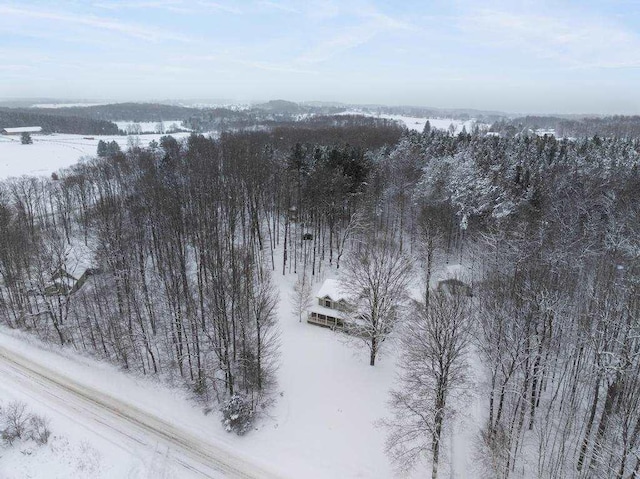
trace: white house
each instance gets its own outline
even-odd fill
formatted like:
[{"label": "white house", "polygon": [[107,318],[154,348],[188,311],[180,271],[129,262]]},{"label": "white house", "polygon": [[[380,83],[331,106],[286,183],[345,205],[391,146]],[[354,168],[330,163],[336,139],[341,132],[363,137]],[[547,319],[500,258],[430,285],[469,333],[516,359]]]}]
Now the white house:
[{"label": "white house", "polygon": [[19,135],[23,133],[39,133],[42,131],[42,127],[38,126],[34,126],[30,127],[21,127],[9,128],[5,128],[0,131],[3,135]]},{"label": "white house", "polygon": [[307,320],[308,323],[314,324],[335,329],[343,329],[345,324],[345,320],[344,316],[348,306],[347,297],[341,288],[339,281],[334,279],[326,279],[317,294],[315,302],[309,309],[309,314]]}]

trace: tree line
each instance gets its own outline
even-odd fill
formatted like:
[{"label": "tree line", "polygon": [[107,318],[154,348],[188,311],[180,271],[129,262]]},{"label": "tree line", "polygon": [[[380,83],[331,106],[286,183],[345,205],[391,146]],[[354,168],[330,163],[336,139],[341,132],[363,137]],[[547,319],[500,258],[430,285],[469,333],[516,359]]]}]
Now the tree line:
[{"label": "tree line", "polygon": [[116,124],[109,121],[93,119],[82,116],[70,116],[59,114],[60,109],[56,109],[51,113],[42,113],[18,109],[0,108],[0,128],[37,126],[41,126],[44,133],[59,133],[93,135],[115,135],[119,134],[118,128]]}]

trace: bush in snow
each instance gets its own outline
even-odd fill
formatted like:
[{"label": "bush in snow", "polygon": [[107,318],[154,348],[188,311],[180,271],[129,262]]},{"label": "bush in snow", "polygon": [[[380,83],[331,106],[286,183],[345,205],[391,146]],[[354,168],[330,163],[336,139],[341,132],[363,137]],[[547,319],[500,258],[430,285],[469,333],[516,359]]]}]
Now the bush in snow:
[{"label": "bush in snow", "polygon": [[41,445],[46,444],[50,436],[49,420],[43,416],[27,412],[26,403],[15,401],[8,404],[8,406],[0,411],[0,431],[2,439],[5,444],[12,445],[18,439],[30,439]]},{"label": "bush in snow", "polygon": [[238,435],[242,435],[252,426],[254,412],[252,406],[245,396],[235,394],[225,403],[222,409],[223,419],[223,424],[228,432],[235,431]]},{"label": "bush in snow", "polygon": [[26,411],[26,404],[16,401],[10,403],[3,412],[2,417],[3,421],[2,438],[4,442],[10,445],[17,439],[20,439],[24,437],[28,427],[29,417]]},{"label": "bush in snow", "polygon": [[34,440],[37,444],[42,445],[46,444],[48,440],[51,433],[49,427],[49,421],[46,417],[35,414],[30,417],[29,422],[29,434],[30,438]]}]

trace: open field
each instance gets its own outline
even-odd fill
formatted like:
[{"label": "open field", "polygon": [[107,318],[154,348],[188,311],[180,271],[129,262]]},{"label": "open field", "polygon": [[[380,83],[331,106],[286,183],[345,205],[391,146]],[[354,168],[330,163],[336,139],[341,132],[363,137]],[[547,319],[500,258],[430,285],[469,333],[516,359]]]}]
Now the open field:
[{"label": "open field", "polygon": [[[78,162],[81,158],[95,156],[98,143],[101,139],[107,142],[116,141],[122,149],[127,148],[129,143],[137,138],[141,146],[147,146],[153,140],[158,141],[164,135],[158,134],[146,134],[135,137],[121,136],[88,136],[65,134],[52,134],[48,135],[32,135],[33,144],[27,145],[22,145],[19,136],[0,136],[0,179],[25,175],[32,175],[47,176],[61,168],[70,166]],[[171,135],[178,139],[186,137],[189,133],[180,133]]]}]

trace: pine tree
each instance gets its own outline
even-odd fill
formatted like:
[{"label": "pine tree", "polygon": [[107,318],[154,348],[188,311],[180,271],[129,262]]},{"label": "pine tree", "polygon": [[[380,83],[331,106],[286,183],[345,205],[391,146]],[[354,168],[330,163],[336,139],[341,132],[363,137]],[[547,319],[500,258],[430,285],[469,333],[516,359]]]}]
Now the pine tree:
[{"label": "pine tree", "polygon": [[23,132],[21,135],[21,143],[24,145],[33,143],[30,133],[26,132]]}]

